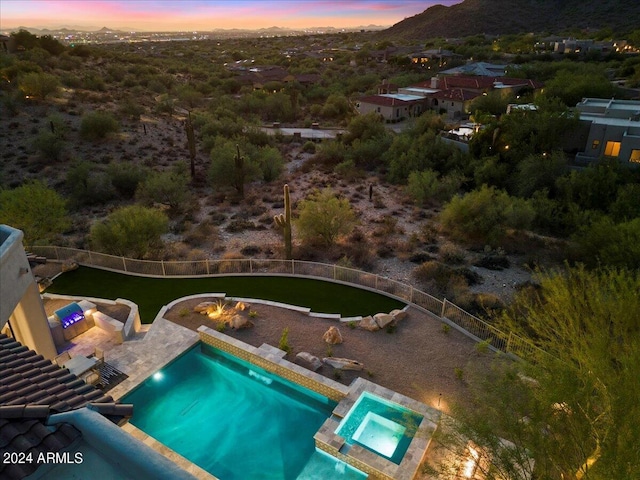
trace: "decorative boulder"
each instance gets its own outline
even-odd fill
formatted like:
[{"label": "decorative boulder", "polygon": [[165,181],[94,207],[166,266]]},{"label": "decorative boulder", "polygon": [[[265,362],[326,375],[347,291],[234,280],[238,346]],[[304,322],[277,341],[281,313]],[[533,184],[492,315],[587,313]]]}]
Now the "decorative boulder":
[{"label": "decorative boulder", "polygon": [[72,271],[78,268],[78,264],[75,262],[71,261],[69,262],[63,263],[61,267],[61,271],[64,272],[62,273]]},{"label": "decorative boulder", "polygon": [[250,308],[250,305],[243,303],[245,302],[239,301],[238,301],[235,306],[234,308],[238,311],[243,311],[246,309]]},{"label": "decorative boulder", "polygon": [[324,363],[337,369],[344,370],[355,370],[359,371],[364,369],[364,365],[361,363],[354,360],[344,358],[332,357],[326,357],[322,359]]},{"label": "decorative boulder", "polygon": [[395,309],[390,312],[390,315],[394,318],[394,322],[397,322],[406,318],[407,314],[408,313],[404,310]]},{"label": "decorative boulder", "polygon": [[374,319],[377,324],[381,329],[384,328],[390,324],[394,321],[394,317],[392,315],[384,313],[378,313],[374,315]]},{"label": "decorative boulder", "polygon": [[300,352],[296,355],[296,359],[304,367],[315,372],[323,365],[319,358],[307,352]]},{"label": "decorative boulder", "polygon": [[200,303],[193,308],[193,311],[199,313],[203,314],[207,314],[208,313],[208,309],[216,304],[215,302],[207,301]]},{"label": "decorative boulder", "polygon": [[359,323],[358,328],[359,328],[370,331],[376,331],[380,329],[379,325],[376,322],[372,316],[367,316],[362,318],[362,319]]},{"label": "decorative boulder", "polygon": [[247,318],[243,316],[235,314],[228,323],[232,329],[243,329],[253,327],[253,323]]},{"label": "decorative boulder", "polygon": [[343,341],[341,334],[338,328],[332,326],[323,334],[323,340],[327,343],[333,345],[337,344],[341,344]]}]

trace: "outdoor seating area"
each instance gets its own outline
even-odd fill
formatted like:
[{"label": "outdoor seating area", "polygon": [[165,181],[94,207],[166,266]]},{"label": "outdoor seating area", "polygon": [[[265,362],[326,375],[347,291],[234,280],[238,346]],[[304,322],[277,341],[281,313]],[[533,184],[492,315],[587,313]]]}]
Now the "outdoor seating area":
[{"label": "outdoor seating area", "polygon": [[93,354],[87,356],[80,354],[73,355],[67,350],[55,357],[54,362],[61,368],[65,368],[72,374],[83,380],[86,384],[92,385],[104,390],[112,388],[126,378],[126,375],[104,361],[104,350],[95,346]]}]

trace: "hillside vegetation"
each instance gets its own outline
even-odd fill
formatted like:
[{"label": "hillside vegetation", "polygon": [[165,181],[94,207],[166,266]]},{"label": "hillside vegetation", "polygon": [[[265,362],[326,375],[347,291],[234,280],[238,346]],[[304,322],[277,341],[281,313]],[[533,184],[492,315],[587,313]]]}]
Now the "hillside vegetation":
[{"label": "hillside vegetation", "polygon": [[465,0],[464,2],[448,7],[437,5],[429,8],[422,13],[406,19],[379,34],[381,36],[398,39],[422,39],[434,37],[461,37],[482,34],[498,35],[531,32],[563,33],[583,29],[598,30],[607,28],[621,33],[636,29],[640,23],[640,2],[633,0],[479,0]]}]

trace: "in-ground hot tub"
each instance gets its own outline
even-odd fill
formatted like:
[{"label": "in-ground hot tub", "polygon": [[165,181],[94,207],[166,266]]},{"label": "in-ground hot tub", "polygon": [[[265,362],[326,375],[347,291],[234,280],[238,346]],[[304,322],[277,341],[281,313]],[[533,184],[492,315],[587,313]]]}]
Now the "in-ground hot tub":
[{"label": "in-ground hot tub", "polygon": [[357,444],[390,460],[396,464],[400,464],[423,418],[421,414],[368,392],[363,392],[349,412],[338,425],[335,433],[343,437],[347,444]]}]

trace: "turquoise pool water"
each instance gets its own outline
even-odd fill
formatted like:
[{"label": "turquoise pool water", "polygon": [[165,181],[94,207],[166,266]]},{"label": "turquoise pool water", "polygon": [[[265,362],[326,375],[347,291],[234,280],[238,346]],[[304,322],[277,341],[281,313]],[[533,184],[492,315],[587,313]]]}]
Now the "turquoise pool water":
[{"label": "turquoise pool water", "polygon": [[372,394],[368,392],[364,392],[338,426],[335,433],[343,437],[348,444],[358,444],[388,459],[397,464],[401,462],[422,420],[423,416],[411,410]]},{"label": "turquoise pool water", "polygon": [[330,466],[315,449],[313,435],[330,415],[336,403],[327,398],[204,344],[199,344],[150,377],[141,385],[123,398],[121,402],[134,404],[134,414],[131,423],[189,460],[222,480],[272,479],[277,480],[312,479],[314,469],[306,466],[314,461],[333,471],[329,478],[352,479],[367,478],[358,471],[350,468],[335,459]]}]

